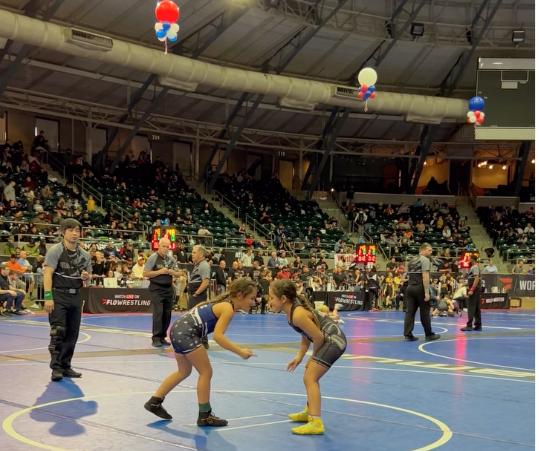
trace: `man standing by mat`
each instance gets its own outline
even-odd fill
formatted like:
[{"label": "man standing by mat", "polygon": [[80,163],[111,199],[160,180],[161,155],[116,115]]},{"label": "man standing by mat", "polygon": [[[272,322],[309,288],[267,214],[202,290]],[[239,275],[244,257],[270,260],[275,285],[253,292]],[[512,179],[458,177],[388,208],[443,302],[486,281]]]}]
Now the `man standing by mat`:
[{"label": "man standing by mat", "polygon": [[419,339],[412,334],[417,310],[419,307],[421,323],[424,329],[426,340],[431,341],[439,339],[441,336],[432,332],[430,313],[430,277],[431,263],[428,257],[432,254],[432,248],[430,244],[425,243],[420,246],[419,254],[408,261],[408,286],[405,292],[406,314],[404,324],[404,338],[409,341],[415,341]]},{"label": "man standing by mat", "polygon": [[72,218],[66,218],[60,224],[60,230],[63,235],[63,241],[50,247],[45,256],[43,271],[44,299],[44,309],[49,314],[50,332],[51,339],[49,349],[51,356],[50,366],[52,370],[51,381],[60,381],[63,377],[74,378],[80,378],[82,374],[71,369],[71,361],[79,333],[82,309],[82,302],[80,291],[84,281],[88,280],[91,276],[91,259],[89,253],[81,249],[79,243],[82,228],[80,223]]},{"label": "man standing by mat", "polygon": [[[189,295],[188,304],[188,308],[191,309],[197,305],[207,300],[208,296],[208,290],[210,279],[211,269],[209,264],[206,259],[206,249],[200,245],[195,245],[192,249],[192,259],[194,266],[189,276],[188,283],[188,291]],[[207,337],[203,337],[202,342],[205,348],[208,349],[208,344]]]},{"label": "man standing by mat", "polygon": [[482,329],[480,304],[481,280],[481,273],[477,256],[472,256],[471,261],[472,265],[468,274],[468,300],[467,304],[468,314],[468,320],[466,326],[460,329],[463,331],[481,331]]},{"label": "man standing by mat", "polygon": [[166,340],[167,331],[171,321],[171,314],[173,306],[175,302],[175,292],[173,282],[173,277],[179,277],[181,273],[178,268],[176,260],[170,255],[169,250],[171,244],[169,239],[163,238],[159,241],[157,250],[149,257],[144,266],[143,276],[149,278],[150,281],[149,290],[151,294],[153,314],[152,337],[152,346],[157,347],[170,346],[170,342]]}]

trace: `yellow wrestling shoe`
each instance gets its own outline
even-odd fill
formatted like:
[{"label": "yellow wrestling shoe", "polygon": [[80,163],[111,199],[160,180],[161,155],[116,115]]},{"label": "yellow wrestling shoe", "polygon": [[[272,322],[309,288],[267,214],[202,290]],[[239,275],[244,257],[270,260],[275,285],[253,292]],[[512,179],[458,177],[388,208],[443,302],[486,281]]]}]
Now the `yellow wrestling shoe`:
[{"label": "yellow wrestling shoe", "polygon": [[309,421],[309,416],[306,407],[303,411],[296,413],[294,413],[288,414],[288,418],[293,421],[296,422],[303,422],[305,423]]},{"label": "yellow wrestling shoe", "polygon": [[292,433],[300,435],[317,435],[324,434],[324,425],[321,418],[314,418],[309,415],[308,421],[305,425],[299,426],[291,429]]}]

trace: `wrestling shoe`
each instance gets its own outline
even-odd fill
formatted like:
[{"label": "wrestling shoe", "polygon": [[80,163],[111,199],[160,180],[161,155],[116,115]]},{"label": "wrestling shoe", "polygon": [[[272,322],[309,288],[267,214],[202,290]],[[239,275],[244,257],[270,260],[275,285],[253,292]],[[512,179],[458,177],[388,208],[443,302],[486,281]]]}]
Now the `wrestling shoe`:
[{"label": "wrestling shoe", "polygon": [[303,411],[295,413],[288,414],[288,418],[293,421],[296,422],[301,422],[305,423],[309,421],[309,417],[308,413],[306,409],[303,410]]},{"label": "wrestling shoe", "polygon": [[295,427],[291,429],[292,433],[300,435],[317,435],[324,434],[324,425],[321,418],[314,418],[309,415],[309,421],[305,424],[301,426]]},{"label": "wrestling shoe", "polygon": [[228,421],[220,418],[216,416],[211,411],[204,413],[200,412],[198,417],[197,424],[199,426],[222,427],[228,425]]},{"label": "wrestling shoe", "polygon": [[171,420],[172,416],[162,407],[162,401],[155,401],[153,396],[151,399],[144,404],[144,408],[148,411],[159,417],[167,420]]}]

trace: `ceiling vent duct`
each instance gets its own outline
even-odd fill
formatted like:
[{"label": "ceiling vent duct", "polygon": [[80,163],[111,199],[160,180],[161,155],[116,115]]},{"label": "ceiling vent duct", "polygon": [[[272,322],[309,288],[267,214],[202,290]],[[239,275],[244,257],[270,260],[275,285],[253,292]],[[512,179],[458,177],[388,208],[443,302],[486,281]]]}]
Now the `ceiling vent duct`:
[{"label": "ceiling vent duct", "polygon": [[74,28],[67,28],[67,34],[66,41],[84,48],[93,50],[108,51],[112,50],[113,46],[113,39],[106,36],[101,35],[86,31]]}]

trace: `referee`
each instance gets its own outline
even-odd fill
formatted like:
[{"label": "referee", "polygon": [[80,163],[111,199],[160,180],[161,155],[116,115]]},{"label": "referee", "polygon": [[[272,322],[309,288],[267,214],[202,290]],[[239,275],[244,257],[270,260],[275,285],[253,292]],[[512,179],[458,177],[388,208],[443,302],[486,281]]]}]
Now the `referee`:
[{"label": "referee", "polygon": [[419,254],[408,261],[408,286],[405,293],[406,314],[404,324],[404,338],[409,341],[415,341],[419,339],[413,335],[413,331],[416,311],[419,307],[420,312],[420,317],[427,341],[438,340],[441,336],[432,332],[430,313],[430,277],[431,263],[428,257],[432,254],[432,248],[430,244],[425,243],[420,246]]},{"label": "referee", "polygon": [[[200,303],[207,301],[208,295],[208,289],[210,280],[211,270],[210,266],[206,259],[206,249],[200,245],[194,245],[192,249],[192,259],[194,266],[189,275],[188,288],[189,297],[188,300],[188,308],[191,309]],[[207,350],[209,346],[208,345],[207,337],[201,341]]]},{"label": "referee", "polygon": [[72,218],[66,218],[60,224],[60,230],[63,235],[63,241],[50,247],[46,254],[43,269],[44,299],[45,299],[44,308],[49,315],[50,333],[51,338],[49,348],[51,356],[50,366],[52,370],[51,381],[60,381],[63,377],[74,378],[80,378],[82,374],[71,369],[71,362],[79,332],[81,319],[82,303],[80,292],[83,282],[91,277],[91,259],[89,253],[80,248],[79,243],[82,228],[80,223]]},{"label": "referee", "polygon": [[482,329],[480,304],[481,272],[479,265],[477,256],[472,256],[471,259],[472,265],[468,274],[468,300],[467,304],[468,314],[468,320],[466,326],[460,329],[463,331],[481,331]]},{"label": "referee", "polygon": [[144,266],[143,276],[149,278],[150,282],[149,289],[151,295],[153,311],[152,338],[152,346],[156,348],[170,346],[170,342],[166,338],[167,330],[171,322],[172,308],[175,302],[175,292],[173,284],[173,277],[179,277],[181,273],[178,268],[176,260],[169,254],[169,250],[171,243],[169,239],[165,238],[161,238],[158,244],[158,249],[149,257]]}]

